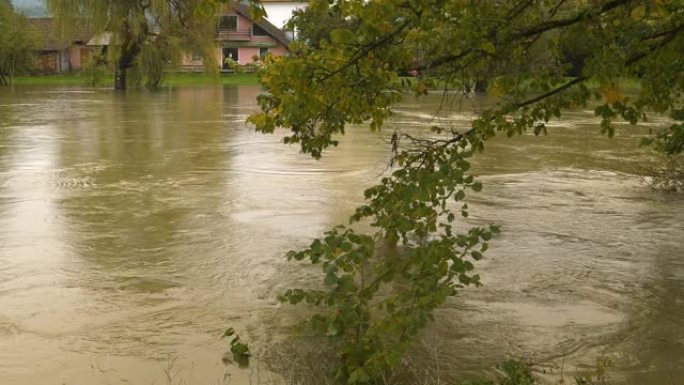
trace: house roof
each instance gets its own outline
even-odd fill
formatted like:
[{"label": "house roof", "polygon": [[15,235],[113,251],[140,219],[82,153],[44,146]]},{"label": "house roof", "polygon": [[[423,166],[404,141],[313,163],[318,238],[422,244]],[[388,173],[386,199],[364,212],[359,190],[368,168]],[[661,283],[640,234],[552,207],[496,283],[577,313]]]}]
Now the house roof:
[{"label": "house roof", "polygon": [[102,33],[94,35],[86,44],[88,46],[109,46],[112,39],[112,33],[107,31]]},{"label": "house roof", "polygon": [[250,9],[249,5],[244,4],[240,3],[235,3],[231,5],[234,10],[238,13],[247,18],[251,20],[263,29],[280,43],[287,47],[289,46],[290,40],[287,36],[284,31],[274,25],[263,17],[257,21],[253,20],[250,13]]},{"label": "house roof", "polygon": [[[101,34],[95,36],[92,29],[87,21],[82,19],[77,21],[73,30],[67,30],[61,25],[57,24],[54,18],[29,18],[29,23],[38,33],[41,43],[39,51],[48,51],[63,50],[76,41],[89,45],[108,45],[111,39],[111,35],[107,33]],[[275,39],[286,47],[288,47],[290,40],[283,31],[264,18],[262,18],[258,21],[253,21]],[[250,10],[248,5],[237,3],[231,4],[235,11],[251,20]]]},{"label": "house roof", "polygon": [[57,24],[54,18],[28,18],[29,23],[39,36],[40,45],[39,50],[44,51],[49,51],[62,50],[66,48],[74,42],[79,42],[86,43],[92,36],[92,31],[87,22],[84,20],[77,21],[74,25],[73,30],[68,30]]}]

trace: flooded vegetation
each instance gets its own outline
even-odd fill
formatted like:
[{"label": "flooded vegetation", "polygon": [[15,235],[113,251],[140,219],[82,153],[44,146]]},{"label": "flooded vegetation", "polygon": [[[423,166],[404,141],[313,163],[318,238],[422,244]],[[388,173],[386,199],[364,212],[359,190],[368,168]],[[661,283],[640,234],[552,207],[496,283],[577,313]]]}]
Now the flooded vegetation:
[{"label": "flooded vegetation", "polygon": [[[286,262],[285,251],[308,244],[313,237],[339,223],[346,223],[350,212],[363,201],[362,191],[387,171],[393,127],[424,132],[442,100],[439,93],[401,104],[387,126],[375,133],[363,127],[349,128],[340,145],[317,162],[280,142],[281,135],[259,135],[243,122],[255,109],[256,86],[173,87],[158,93],[31,87],[0,91],[0,384],[158,384],[171,360],[193,384],[217,383],[232,375],[236,382],[244,373],[222,361],[227,343],[219,339],[226,326],[233,326],[252,346],[264,349],[286,338],[301,309],[279,304],[275,298],[281,291],[318,276],[318,271]],[[615,361],[614,378],[627,384],[666,383],[684,376],[684,197],[651,191],[639,175],[649,154],[638,143],[650,126],[621,126],[612,140],[601,135],[592,111],[576,110],[549,127],[549,136],[500,137],[486,143],[487,150],[473,159],[473,171],[484,184],[483,192],[469,195],[470,224],[500,224],[502,231],[476,269],[485,285],[466,289],[437,310],[437,317],[420,338],[430,346],[439,345],[439,359],[453,376],[477,374],[510,357],[529,357],[542,368],[587,367],[601,354]],[[472,112],[489,101],[474,96],[462,106],[443,112],[456,126],[468,124]]]}]

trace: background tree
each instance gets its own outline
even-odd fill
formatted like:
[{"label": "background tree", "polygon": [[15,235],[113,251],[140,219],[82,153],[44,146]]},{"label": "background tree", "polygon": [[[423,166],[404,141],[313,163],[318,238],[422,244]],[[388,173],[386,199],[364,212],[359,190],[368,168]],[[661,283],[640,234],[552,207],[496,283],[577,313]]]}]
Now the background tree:
[{"label": "background tree", "polygon": [[215,4],[202,0],[174,0],[164,1],[142,0],[118,0],[114,1],[94,0],[47,0],[48,9],[66,29],[77,19],[85,19],[90,22],[96,34],[109,40],[109,52],[115,68],[115,89],[126,89],[128,72],[134,68],[147,78],[147,87],[154,88],[159,85],[163,71],[167,66],[177,60],[181,52],[200,52],[204,58],[204,62],[210,71],[216,71],[217,65],[213,50],[215,27]]},{"label": "background tree", "polygon": [[38,43],[37,35],[30,26],[26,17],[16,12],[8,1],[0,0],[0,85],[9,85],[13,80],[14,75],[19,71],[24,71],[30,69],[34,63],[34,51]]},{"label": "background tree", "polygon": [[[646,138],[664,153],[681,153],[684,147],[684,8],[682,0],[526,0],[502,1],[442,0],[310,0],[308,9],[298,13],[292,23],[302,38],[291,45],[291,56],[282,58],[270,57],[260,79],[267,93],[259,96],[261,111],[248,118],[260,132],[271,133],[280,127],[291,130],[284,142],[298,144],[303,152],[319,159],[327,147],[337,144],[347,125],[369,123],[371,129],[379,129],[392,112],[393,105],[407,95],[425,95],[431,83],[445,90],[462,90],[467,79],[487,80],[489,93],[498,98],[496,103],[479,114],[469,127],[438,126],[418,137],[396,131],[392,137],[392,172],[364,193],[367,201],[349,219],[365,226],[338,226],[303,250],[290,252],[287,257],[322,266],[323,281],[318,289],[290,289],[280,299],[295,304],[303,301],[323,308],[309,323],[339,347],[336,377],[343,383],[373,383],[386,370],[397,364],[420,329],[431,319],[433,309],[455,294],[459,287],[480,282],[472,271],[497,229],[493,227],[465,229],[455,221],[458,214],[467,217],[466,190],[478,191],[482,186],[468,174],[468,157],[484,149],[487,140],[497,134],[546,133],[549,120],[560,117],[564,110],[594,105],[601,131],[613,136],[612,120],[621,119],[635,125],[652,113],[670,116],[671,121]],[[624,78],[638,79],[639,92],[627,96],[619,86]],[[582,42],[581,65],[568,53],[577,42]],[[332,28],[315,24],[319,14],[334,20]],[[413,69],[421,75],[409,81],[399,75]],[[416,62],[416,46],[421,48],[423,60]]]}]

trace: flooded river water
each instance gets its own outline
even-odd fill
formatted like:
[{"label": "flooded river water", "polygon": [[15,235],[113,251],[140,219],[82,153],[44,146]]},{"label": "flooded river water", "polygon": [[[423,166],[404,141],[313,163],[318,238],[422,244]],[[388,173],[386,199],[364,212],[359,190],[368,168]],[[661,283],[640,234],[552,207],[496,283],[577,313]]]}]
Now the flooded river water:
[{"label": "flooded river water", "polygon": [[[315,276],[315,272],[285,262],[284,253],[346,219],[362,198],[362,190],[377,181],[389,161],[388,140],[393,126],[417,131],[430,126],[430,114],[439,104],[439,95],[400,106],[390,126],[379,133],[352,127],[339,147],[317,162],[280,143],[280,136],[255,134],[243,121],[255,108],[256,86],[172,88],[156,94],[131,92],[124,96],[107,90],[24,88],[0,90],[0,384],[164,384],[164,369],[173,361],[179,377],[191,384],[215,384],[233,370],[221,360],[227,344],[218,338],[227,325],[235,327],[252,345],[264,347],[276,340],[296,308],[278,305],[275,294]],[[684,379],[684,198],[650,191],[638,175],[646,154],[637,144],[649,127],[618,126],[616,138],[602,137],[591,111],[574,111],[552,126],[548,137],[496,138],[474,162],[473,172],[485,183],[483,193],[470,196],[471,223],[499,223],[503,230],[477,268],[485,286],[467,289],[438,310],[436,322],[424,333],[425,342],[438,341],[443,362],[454,372],[477,373],[509,357],[529,357],[547,368],[562,362],[580,367],[592,364],[598,355],[607,354],[616,362],[615,376],[626,383],[673,384]],[[454,123],[466,125],[470,115],[454,113]]]}]

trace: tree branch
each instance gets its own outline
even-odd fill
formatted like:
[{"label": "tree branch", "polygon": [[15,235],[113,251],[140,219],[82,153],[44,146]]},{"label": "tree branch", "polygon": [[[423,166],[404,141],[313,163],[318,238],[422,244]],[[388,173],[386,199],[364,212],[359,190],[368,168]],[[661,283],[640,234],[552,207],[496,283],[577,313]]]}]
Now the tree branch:
[{"label": "tree branch", "polygon": [[569,88],[586,80],[592,76],[581,76],[569,81],[558,87],[545,93],[522,102],[515,103],[506,108],[507,112],[519,109],[541,101],[564,91]]},{"label": "tree branch", "polygon": [[371,44],[365,46],[341,66],[333,71],[328,73],[319,80],[322,82],[344,71],[353,65],[373,50],[389,42],[396,36],[402,32],[411,24],[410,19],[405,20],[400,26],[400,27],[376,41]]},{"label": "tree branch", "polygon": [[[530,37],[555,29],[569,26],[577,23],[585,19],[589,15],[595,11],[589,7],[571,18],[562,19],[545,22],[533,27],[531,27],[514,35],[514,39]],[[596,13],[600,15],[619,7],[624,6],[635,0],[613,0],[603,5]]]}]

